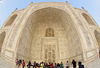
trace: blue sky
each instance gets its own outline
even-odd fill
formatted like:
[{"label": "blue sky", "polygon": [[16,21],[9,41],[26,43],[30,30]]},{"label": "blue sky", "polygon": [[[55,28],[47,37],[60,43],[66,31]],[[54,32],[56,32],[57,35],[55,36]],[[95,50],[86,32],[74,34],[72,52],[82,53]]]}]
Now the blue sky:
[{"label": "blue sky", "polygon": [[43,2],[64,2],[68,1],[73,7],[75,7],[79,8],[84,7],[90,14],[95,20],[98,24],[100,27],[100,13],[99,15],[100,9],[100,0],[0,0],[0,29],[1,27],[11,13],[17,8],[18,8],[18,10],[25,8],[32,2],[34,3]]}]

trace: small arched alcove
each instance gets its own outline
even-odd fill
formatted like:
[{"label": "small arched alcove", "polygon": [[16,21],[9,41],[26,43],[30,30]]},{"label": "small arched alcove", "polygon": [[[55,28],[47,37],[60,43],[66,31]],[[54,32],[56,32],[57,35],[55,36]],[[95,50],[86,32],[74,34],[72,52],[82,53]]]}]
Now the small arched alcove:
[{"label": "small arched alcove", "polygon": [[3,31],[0,35],[0,51],[1,53],[1,49],[6,35],[5,31],[4,33]]},{"label": "small arched alcove", "polygon": [[95,29],[94,34],[95,35],[98,45],[100,51],[100,33],[96,30]]},{"label": "small arched alcove", "polygon": [[15,15],[11,16],[11,18],[9,19],[5,25],[6,26],[11,25],[16,18],[17,16],[17,14],[13,14]]},{"label": "small arched alcove", "polygon": [[46,37],[54,37],[54,30],[51,28],[47,28],[46,31]]},{"label": "small arched alcove", "polygon": [[92,19],[85,13],[82,13],[83,16],[89,24],[94,25],[94,23]]}]

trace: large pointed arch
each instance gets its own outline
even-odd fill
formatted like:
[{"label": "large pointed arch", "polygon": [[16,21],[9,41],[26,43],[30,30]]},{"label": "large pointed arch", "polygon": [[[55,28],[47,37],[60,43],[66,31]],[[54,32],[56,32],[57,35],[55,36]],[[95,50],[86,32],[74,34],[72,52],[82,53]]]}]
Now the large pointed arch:
[{"label": "large pointed arch", "polygon": [[[55,42],[46,42],[48,43],[47,48],[48,50],[50,45],[52,50],[53,49],[52,46],[54,46],[55,53],[56,54],[54,55],[58,57],[55,57],[55,63],[57,60],[58,59],[62,58],[63,59],[67,58],[71,59],[76,57],[77,56],[82,56],[82,52],[81,43],[76,29],[74,24],[73,20],[72,20],[70,15],[64,11],[63,10],[51,7],[45,7],[47,8],[43,8],[36,11],[31,14],[28,18],[26,22],[26,24],[24,28],[21,36],[19,42],[17,52],[17,58],[23,58],[27,60],[31,59],[40,61],[43,60],[43,61],[45,60],[44,57],[45,48],[47,47],[44,47],[45,45],[41,43],[44,43],[43,40],[44,39],[48,41],[50,40],[50,41],[54,40]],[[47,28],[51,28],[53,29],[55,33],[54,37],[46,37],[45,34],[46,29],[49,29]],[[84,58],[80,59],[83,60],[83,59]],[[63,50],[62,48],[63,45]],[[56,41],[55,40],[56,38]],[[54,44],[51,44],[52,43]]]}]

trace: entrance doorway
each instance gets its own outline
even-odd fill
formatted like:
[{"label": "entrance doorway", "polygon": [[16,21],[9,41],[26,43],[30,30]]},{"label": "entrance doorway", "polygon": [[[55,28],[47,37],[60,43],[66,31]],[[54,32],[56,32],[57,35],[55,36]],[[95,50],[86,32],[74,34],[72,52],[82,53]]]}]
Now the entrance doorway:
[{"label": "entrance doorway", "polygon": [[55,63],[56,62],[56,58],[58,57],[56,57],[58,54],[57,49],[58,51],[57,47],[58,49],[57,44],[57,38],[53,38],[47,37],[49,38],[44,38],[43,41],[43,45],[44,57],[44,61],[47,63]]},{"label": "entrance doorway", "polygon": [[45,51],[45,62],[48,63],[55,63],[55,50],[54,49],[50,47],[50,46],[49,44],[49,49],[48,47]]}]

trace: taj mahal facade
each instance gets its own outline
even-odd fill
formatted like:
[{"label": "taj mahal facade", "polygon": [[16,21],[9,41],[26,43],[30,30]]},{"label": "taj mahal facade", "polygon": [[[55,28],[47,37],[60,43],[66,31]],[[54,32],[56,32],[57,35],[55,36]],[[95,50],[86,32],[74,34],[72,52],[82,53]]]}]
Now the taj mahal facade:
[{"label": "taj mahal facade", "polygon": [[39,3],[33,3],[29,4],[26,8],[16,11],[12,12],[3,25],[0,30],[0,53],[1,57],[2,57],[13,63],[14,63],[16,59],[23,59],[27,62],[30,60],[40,62],[42,61],[47,62],[61,62],[66,63],[67,60],[71,62],[73,58],[74,59],[77,61],[82,61],[86,63],[91,62],[89,61],[95,60],[98,56],[99,58],[100,42],[100,29],[98,25],[89,13],[85,10],[80,9],[73,7],[68,3],[56,2],[43,2]]}]

